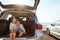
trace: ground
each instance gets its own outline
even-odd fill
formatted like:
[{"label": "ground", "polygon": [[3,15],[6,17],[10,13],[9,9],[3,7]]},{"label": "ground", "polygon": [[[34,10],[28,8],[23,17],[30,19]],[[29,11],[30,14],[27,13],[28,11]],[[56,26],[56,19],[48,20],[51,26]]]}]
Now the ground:
[{"label": "ground", "polygon": [[[49,36],[49,35],[44,33],[44,36],[40,38],[37,39],[33,37],[25,38],[17,38],[14,40],[59,40],[51,36]],[[10,38],[0,38],[0,40],[10,40]]]}]

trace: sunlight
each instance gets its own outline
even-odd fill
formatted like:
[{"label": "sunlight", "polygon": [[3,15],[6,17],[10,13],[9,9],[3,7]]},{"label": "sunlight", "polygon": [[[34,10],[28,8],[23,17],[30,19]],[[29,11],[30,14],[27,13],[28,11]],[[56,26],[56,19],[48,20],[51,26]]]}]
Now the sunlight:
[{"label": "sunlight", "polygon": [[36,1],[32,0],[8,0],[10,1],[6,0],[1,0],[2,4],[6,5],[9,4],[16,4],[23,5],[34,6],[34,2]]},{"label": "sunlight", "polygon": [[12,0],[12,3],[23,5],[28,5],[33,6],[34,4],[34,0],[31,1],[27,0]]},{"label": "sunlight", "polygon": [[13,3],[18,4],[27,4],[28,1],[26,0],[12,0]]}]

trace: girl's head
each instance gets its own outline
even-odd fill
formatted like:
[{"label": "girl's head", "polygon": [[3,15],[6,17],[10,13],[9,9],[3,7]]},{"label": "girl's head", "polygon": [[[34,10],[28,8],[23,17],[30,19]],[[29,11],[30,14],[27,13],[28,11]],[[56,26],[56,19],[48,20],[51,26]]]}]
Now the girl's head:
[{"label": "girl's head", "polygon": [[12,19],[12,23],[16,23],[16,20],[18,19],[14,18]]},{"label": "girl's head", "polygon": [[20,25],[20,21],[18,19],[16,22],[16,25],[20,26],[18,25]]}]

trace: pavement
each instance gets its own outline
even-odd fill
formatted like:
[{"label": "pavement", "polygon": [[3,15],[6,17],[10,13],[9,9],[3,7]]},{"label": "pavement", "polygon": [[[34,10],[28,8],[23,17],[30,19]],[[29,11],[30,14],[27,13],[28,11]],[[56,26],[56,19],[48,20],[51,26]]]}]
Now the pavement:
[{"label": "pavement", "polygon": [[[42,37],[40,38],[17,38],[14,40],[59,40],[57,39],[56,39],[46,34]],[[10,40],[10,38],[1,38],[0,40]]]},{"label": "pavement", "polygon": [[[23,38],[17,38],[14,40],[59,40],[55,38],[51,36],[50,36],[46,33],[43,32],[44,35],[41,37],[36,37],[38,38],[32,37],[25,38],[27,37]],[[10,38],[0,38],[0,40],[10,40]]]}]

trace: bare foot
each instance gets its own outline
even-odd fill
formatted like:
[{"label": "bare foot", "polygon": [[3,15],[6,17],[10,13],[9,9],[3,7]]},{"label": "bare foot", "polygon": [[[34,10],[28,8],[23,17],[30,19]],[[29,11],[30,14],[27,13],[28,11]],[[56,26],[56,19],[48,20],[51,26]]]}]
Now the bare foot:
[{"label": "bare foot", "polygon": [[12,40],[14,39],[9,39]]}]

